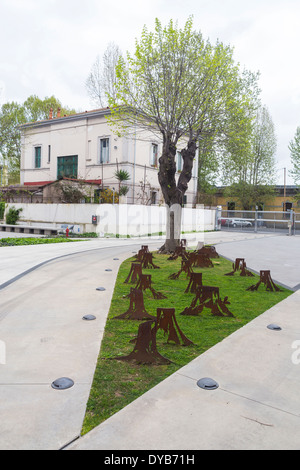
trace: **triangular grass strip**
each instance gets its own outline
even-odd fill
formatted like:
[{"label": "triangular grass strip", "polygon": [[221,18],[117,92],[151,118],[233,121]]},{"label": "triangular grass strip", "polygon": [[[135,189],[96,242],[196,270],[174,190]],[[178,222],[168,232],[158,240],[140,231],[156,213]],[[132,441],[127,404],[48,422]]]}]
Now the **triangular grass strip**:
[{"label": "triangular grass strip", "polygon": [[[155,264],[159,265],[160,269],[143,269],[143,273],[152,275],[153,287],[165,295],[167,299],[154,299],[151,293],[144,293],[144,302],[147,312],[155,316],[157,307],[175,308],[176,319],[182,331],[194,344],[187,347],[168,343],[162,332],[157,333],[157,348],[160,354],[172,361],[169,365],[138,365],[112,359],[118,356],[128,355],[135,345],[129,341],[135,339],[140,321],[113,319],[128,309],[129,299],[126,297],[130,290],[130,285],[124,283],[135,257],[130,258],[123,262],[119,269],[101,346],[82,430],[82,434],[86,433],[198,356],[250,321],[290,295],[293,291],[283,288],[281,292],[266,292],[262,285],[257,293],[245,290],[250,285],[259,281],[259,276],[249,277],[242,277],[237,274],[233,276],[225,276],[232,268],[232,262],[221,257],[213,260],[214,268],[192,268],[196,272],[202,272],[203,284],[220,287],[220,298],[228,297],[230,310],[235,317],[214,317],[208,309],[204,309],[201,315],[196,317],[179,315],[190,304],[195,294],[185,292],[189,279],[184,275],[175,280],[169,279],[170,274],[180,271],[181,259],[170,261],[167,255],[154,254]],[[99,312],[102,305],[99,301]]]}]

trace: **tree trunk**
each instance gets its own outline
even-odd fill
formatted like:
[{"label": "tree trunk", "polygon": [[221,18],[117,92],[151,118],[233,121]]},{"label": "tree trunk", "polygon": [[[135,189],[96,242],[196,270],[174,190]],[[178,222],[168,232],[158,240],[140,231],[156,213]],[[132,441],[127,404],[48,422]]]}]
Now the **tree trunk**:
[{"label": "tree trunk", "polygon": [[188,187],[192,174],[193,162],[196,152],[197,147],[194,141],[189,142],[186,148],[182,150],[183,168],[177,184],[175,179],[176,169],[176,163],[175,159],[176,153],[176,145],[165,137],[163,144],[163,150],[162,155],[159,160],[159,169],[158,178],[165,202],[167,211],[166,234],[166,240],[164,244],[160,249],[160,253],[169,253],[174,252],[176,247],[180,244],[182,209],[183,197]]}]

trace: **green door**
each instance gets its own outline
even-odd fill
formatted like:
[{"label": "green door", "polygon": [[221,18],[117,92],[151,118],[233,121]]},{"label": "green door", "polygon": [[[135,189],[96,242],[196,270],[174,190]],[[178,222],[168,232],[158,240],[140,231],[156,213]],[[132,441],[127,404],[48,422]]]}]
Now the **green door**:
[{"label": "green door", "polygon": [[57,179],[64,177],[70,178],[77,179],[78,167],[78,158],[79,157],[76,155],[71,156],[57,157]]}]

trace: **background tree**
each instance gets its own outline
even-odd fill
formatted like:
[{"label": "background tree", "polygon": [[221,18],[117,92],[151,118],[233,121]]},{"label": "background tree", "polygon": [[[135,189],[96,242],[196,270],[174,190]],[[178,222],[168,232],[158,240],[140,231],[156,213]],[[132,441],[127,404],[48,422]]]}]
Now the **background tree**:
[{"label": "background tree", "polygon": [[290,151],[291,160],[292,166],[292,170],[289,171],[289,174],[293,177],[295,184],[298,184],[300,180],[300,127],[297,127],[294,137],[290,142],[288,147]]},{"label": "background tree", "polygon": [[89,96],[95,105],[100,107],[104,107],[108,106],[108,95],[116,99],[116,90],[115,86],[116,82],[116,68],[121,52],[120,48],[112,42],[108,44],[108,45],[102,57],[97,56],[96,60],[92,67],[89,75],[86,81],[86,89]]},{"label": "background tree", "polygon": [[27,122],[34,122],[39,120],[48,119],[50,108],[53,108],[54,114],[59,107],[62,115],[75,113],[77,111],[62,106],[60,101],[53,96],[48,97],[43,100],[32,94],[23,104],[13,102],[3,104],[0,110],[0,163],[6,170],[8,174],[8,184],[20,183],[20,167],[21,145],[19,126]]},{"label": "background tree", "polygon": [[[120,58],[116,70],[117,80],[116,84],[117,99],[110,95],[110,105],[113,112],[111,121],[123,133],[135,127],[160,135],[163,143],[162,153],[159,159],[158,179],[169,214],[175,211],[177,215],[175,225],[176,233],[170,233],[167,224],[167,238],[164,247],[165,251],[173,251],[179,242],[181,223],[181,206],[192,175],[193,162],[196,154],[198,140],[224,135],[228,125],[233,120],[246,119],[246,114],[241,112],[244,106],[250,107],[251,95],[255,93],[256,77],[248,71],[240,75],[239,67],[233,62],[233,49],[218,42],[215,46],[204,40],[201,33],[193,30],[192,18],[189,18],[182,30],[171,21],[165,28],[156,18],[154,34],[144,27],[140,41],[136,41],[136,50],[133,56],[127,53],[126,59]],[[177,182],[175,178],[176,170],[176,151],[179,140],[186,145],[181,151],[183,167]]]},{"label": "background tree", "polygon": [[223,163],[223,182],[230,185],[226,191],[226,194],[236,198],[241,202],[243,209],[250,210],[254,208],[256,204],[260,204],[266,201],[274,194],[275,174],[275,154],[277,145],[273,121],[266,107],[261,105],[257,110],[254,118],[250,126],[246,129],[243,137],[239,140],[234,139],[234,145],[230,144],[224,154]]}]

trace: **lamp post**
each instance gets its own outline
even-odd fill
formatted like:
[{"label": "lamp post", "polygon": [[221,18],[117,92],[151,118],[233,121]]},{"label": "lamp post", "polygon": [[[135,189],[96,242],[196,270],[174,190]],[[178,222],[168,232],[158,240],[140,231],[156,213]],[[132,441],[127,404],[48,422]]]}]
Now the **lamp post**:
[{"label": "lamp post", "polygon": [[286,209],[286,169],[285,167],[283,168],[284,172],[284,212]]}]

